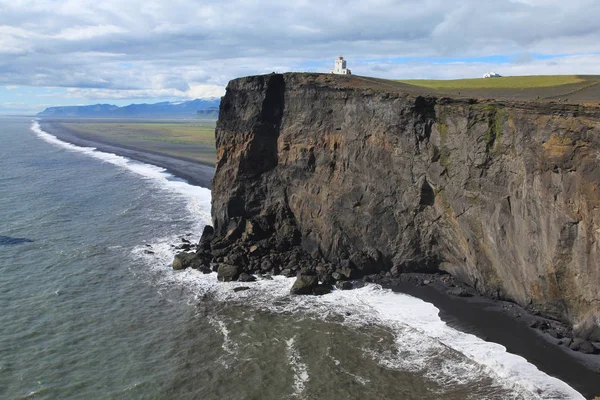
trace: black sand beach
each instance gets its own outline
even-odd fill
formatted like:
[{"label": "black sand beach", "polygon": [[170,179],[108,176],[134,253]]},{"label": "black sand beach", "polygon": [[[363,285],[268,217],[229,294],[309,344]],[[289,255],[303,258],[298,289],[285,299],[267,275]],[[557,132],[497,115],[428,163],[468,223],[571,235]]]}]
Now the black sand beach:
[{"label": "black sand beach", "polygon": [[79,146],[96,148],[97,150],[122,156],[135,160],[164,168],[175,176],[184,179],[194,185],[210,188],[212,178],[214,174],[214,166],[212,166],[189,160],[155,152],[152,152],[131,147],[127,147],[114,143],[97,139],[92,140],[73,131],[66,129],[60,125],[56,125],[49,121],[39,121],[42,130],[55,136],[61,140]]},{"label": "black sand beach", "polygon": [[591,399],[600,394],[600,355],[584,354],[571,350],[567,347],[558,345],[559,340],[529,326],[535,321],[541,319],[514,303],[486,298],[476,295],[469,297],[460,297],[446,294],[448,287],[434,283],[426,285],[404,280],[388,285],[392,290],[414,296],[433,304],[440,310],[440,318],[456,329],[473,334],[487,341],[498,343],[504,346],[508,352],[522,356],[547,374],[565,381],[587,398]]},{"label": "black sand beach", "polygon": [[[440,310],[440,318],[453,327],[475,335],[489,341],[501,344],[510,352],[522,356],[548,374],[563,380],[587,398],[592,399],[596,396],[600,396],[600,355],[588,355],[573,351],[564,346],[558,346],[557,340],[529,326],[536,317],[515,304],[476,296],[470,297],[460,297],[447,294],[445,287],[433,284],[425,285],[409,280],[391,281],[386,285],[394,290],[417,297],[433,304]],[[125,148],[114,143],[104,143],[83,138],[72,132],[61,129],[45,121],[40,121],[41,128],[62,140],[79,146],[92,147],[104,151],[165,168],[172,174],[193,184],[209,188],[214,172],[214,167],[194,162],[132,148]]]}]

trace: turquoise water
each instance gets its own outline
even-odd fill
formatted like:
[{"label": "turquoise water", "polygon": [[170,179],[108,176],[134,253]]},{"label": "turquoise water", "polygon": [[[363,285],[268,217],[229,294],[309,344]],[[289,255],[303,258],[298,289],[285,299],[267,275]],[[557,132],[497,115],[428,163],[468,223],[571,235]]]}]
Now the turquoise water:
[{"label": "turquoise water", "polygon": [[65,144],[33,128],[30,119],[6,118],[0,120],[0,389],[0,398],[84,399],[155,399],[178,398],[219,399],[429,399],[582,398],[565,384],[543,374],[524,360],[506,353],[503,348],[449,328],[437,316],[437,310],[430,304],[374,286],[317,298],[288,296],[291,280],[258,281],[249,291],[236,293],[231,290],[239,283],[218,284],[214,275],[172,271],[169,264],[181,235],[195,241],[209,217],[210,192],[173,178],[159,168]]}]

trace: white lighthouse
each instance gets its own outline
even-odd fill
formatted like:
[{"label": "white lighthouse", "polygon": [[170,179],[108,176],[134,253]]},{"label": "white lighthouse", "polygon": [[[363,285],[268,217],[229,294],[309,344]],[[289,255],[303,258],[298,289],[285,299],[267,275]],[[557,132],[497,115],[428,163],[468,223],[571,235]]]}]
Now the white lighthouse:
[{"label": "white lighthouse", "polygon": [[347,69],[346,64],[346,60],[344,60],[343,56],[339,56],[337,60],[335,60],[334,69],[330,71],[332,72],[330,73],[337,74],[342,74],[347,75],[351,74],[351,70]]}]

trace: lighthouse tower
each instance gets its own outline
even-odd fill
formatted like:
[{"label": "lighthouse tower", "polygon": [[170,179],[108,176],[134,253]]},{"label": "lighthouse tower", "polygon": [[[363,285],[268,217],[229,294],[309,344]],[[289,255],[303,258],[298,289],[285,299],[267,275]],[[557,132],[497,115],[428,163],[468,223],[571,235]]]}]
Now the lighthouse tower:
[{"label": "lighthouse tower", "polygon": [[334,69],[330,71],[332,72],[330,73],[337,74],[342,74],[347,75],[351,74],[351,72],[346,66],[346,60],[344,60],[343,56],[339,56],[337,60],[335,60]]}]

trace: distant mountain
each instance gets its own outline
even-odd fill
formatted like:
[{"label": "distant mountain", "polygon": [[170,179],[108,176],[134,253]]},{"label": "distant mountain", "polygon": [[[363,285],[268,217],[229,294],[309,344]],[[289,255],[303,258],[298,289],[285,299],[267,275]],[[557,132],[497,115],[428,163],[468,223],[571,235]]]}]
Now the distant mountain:
[{"label": "distant mountain", "polygon": [[36,115],[39,117],[78,117],[101,118],[124,118],[133,117],[156,118],[183,117],[203,117],[202,111],[207,110],[205,116],[206,118],[218,116],[219,99],[211,99],[207,100],[197,99],[196,100],[177,102],[163,102],[152,104],[133,104],[121,107],[107,104],[100,104],[84,106],[75,106],[53,107],[48,108]]},{"label": "distant mountain", "polygon": [[199,110],[197,111],[197,115],[199,118],[212,119],[217,119],[219,114],[219,108],[217,107],[210,107],[205,109]]}]

